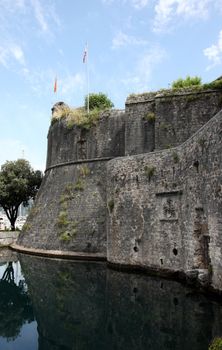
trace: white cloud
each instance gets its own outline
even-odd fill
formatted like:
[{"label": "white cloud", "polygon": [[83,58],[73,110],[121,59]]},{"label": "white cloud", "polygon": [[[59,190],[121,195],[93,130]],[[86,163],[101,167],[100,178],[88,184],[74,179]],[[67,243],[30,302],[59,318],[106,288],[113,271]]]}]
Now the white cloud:
[{"label": "white cloud", "polygon": [[19,9],[21,10],[25,8],[25,0],[1,0],[0,5],[1,9],[4,10],[2,9],[12,12],[17,11]]},{"label": "white cloud", "polygon": [[40,26],[42,31],[44,32],[48,31],[48,24],[45,17],[43,8],[39,0],[31,0],[32,5],[34,10],[35,16]]},{"label": "white cloud", "polygon": [[129,87],[129,91],[145,91],[149,89],[149,83],[151,79],[153,72],[156,68],[156,66],[162,62],[166,57],[166,53],[163,49],[158,47],[154,47],[139,58],[134,72],[123,79],[122,78],[122,82],[125,86]]},{"label": "white cloud", "polygon": [[146,45],[147,43],[148,42],[144,40],[136,37],[135,36],[131,36],[127,34],[122,32],[123,31],[119,31],[115,37],[113,38],[112,43],[112,48],[114,49],[118,49],[116,48],[132,45],[138,45],[138,46],[142,45]]},{"label": "white cloud", "polygon": [[207,67],[208,70],[212,68],[217,65],[222,63],[222,29],[219,33],[219,35],[217,43],[212,45],[204,50],[203,52],[206,57],[208,58],[211,63],[211,65]]},{"label": "white cloud", "polygon": [[25,60],[24,53],[22,49],[19,45],[15,44],[6,44],[8,45],[4,45],[0,46],[0,64],[1,64],[6,67],[9,67],[10,64],[12,59],[19,63],[21,65],[25,65]]},{"label": "white cloud", "polygon": [[39,96],[43,96],[48,95],[50,91],[53,93],[53,84],[54,74],[52,70],[31,70],[24,66],[20,72],[24,79],[29,83],[30,87],[35,94]]},{"label": "white cloud", "polygon": [[184,19],[195,18],[203,19],[207,18],[210,9],[210,5],[213,0],[158,0],[158,1],[155,7],[154,30],[158,32],[161,31],[169,30],[170,25],[171,25],[174,18],[178,20],[178,17],[183,17]]},{"label": "white cloud", "polygon": [[147,6],[149,2],[149,0],[120,0],[122,1],[118,0],[102,0],[102,3],[109,5],[115,3],[115,2],[118,3],[129,5],[127,4],[131,3],[129,4],[135,8],[135,9],[140,10]]},{"label": "white cloud", "polygon": [[72,74],[67,73],[62,75],[62,73],[57,76],[57,93],[55,97],[54,91],[55,73],[52,69],[44,70],[31,70],[26,67],[22,67],[21,73],[24,79],[29,83],[30,87],[34,93],[38,96],[49,96],[50,93],[53,98],[56,97],[57,100],[63,99],[66,100],[73,100],[74,96],[78,95],[80,91],[83,91],[83,88],[86,87],[86,79],[84,75],[80,73]]},{"label": "white cloud", "polygon": [[85,83],[85,78],[79,73],[77,73],[73,75],[69,75],[63,78],[57,83],[61,85],[61,94],[64,96],[71,95],[69,94],[74,94],[75,90],[81,90],[83,87]]},{"label": "white cloud", "polygon": [[102,3],[110,5],[108,4],[110,4],[114,2],[114,0],[102,0]]},{"label": "white cloud", "polygon": [[149,0],[132,0],[132,4],[134,8],[139,10],[147,6]]},{"label": "white cloud", "polygon": [[55,34],[54,36],[56,30],[61,27],[61,23],[60,18],[56,11],[54,4],[50,2],[41,0],[30,0],[31,7],[34,14],[36,20],[40,28],[40,29],[44,36],[45,40],[50,40],[55,38]]},{"label": "white cloud", "polygon": [[10,51],[13,57],[22,65],[26,64],[25,63],[25,60],[23,51],[21,47],[17,45],[13,45],[10,47]]},{"label": "white cloud", "polygon": [[52,21],[59,28],[61,24],[60,19],[56,12],[54,4],[50,2],[41,0],[0,0],[0,13],[1,21],[5,22],[5,18],[7,18],[7,15],[11,13],[12,14],[16,13],[17,16],[22,14],[30,17],[31,21],[34,19],[30,16],[30,9],[34,16],[42,32],[47,33],[45,32],[50,32],[50,25]]},{"label": "white cloud", "polygon": [[8,56],[8,52],[7,51],[4,47],[0,46],[0,64],[1,64],[6,67],[7,67]]}]

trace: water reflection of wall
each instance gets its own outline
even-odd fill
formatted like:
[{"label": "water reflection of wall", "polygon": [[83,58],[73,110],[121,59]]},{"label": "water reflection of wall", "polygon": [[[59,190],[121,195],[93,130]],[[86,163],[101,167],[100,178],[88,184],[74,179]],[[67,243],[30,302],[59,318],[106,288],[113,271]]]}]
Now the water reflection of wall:
[{"label": "water reflection of wall", "polygon": [[22,266],[32,299],[34,304],[35,314],[38,323],[39,341],[39,350],[46,350],[56,349],[63,345],[65,349],[75,345],[77,349],[105,349],[104,338],[105,302],[106,284],[106,268],[104,264],[90,263],[75,263],[71,262],[67,263],[61,261],[47,260],[32,257],[22,256],[21,259]]},{"label": "water reflection of wall", "polygon": [[106,265],[102,263],[88,263],[58,261],[26,256],[21,256],[21,263],[33,302],[39,331],[39,350],[74,349],[83,350],[90,349],[114,349],[121,350],[130,349],[151,350],[182,349],[191,349],[200,350],[207,349],[210,341],[215,335],[221,335],[222,323],[222,308],[216,303],[211,303],[203,296],[195,294],[180,284],[142,275],[135,275],[118,272],[106,269]]}]

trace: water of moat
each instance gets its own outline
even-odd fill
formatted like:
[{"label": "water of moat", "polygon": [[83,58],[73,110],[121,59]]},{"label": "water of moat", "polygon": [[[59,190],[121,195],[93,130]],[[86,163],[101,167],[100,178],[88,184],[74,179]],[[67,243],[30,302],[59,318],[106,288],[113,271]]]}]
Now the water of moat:
[{"label": "water of moat", "polygon": [[86,350],[110,349],[115,350],[164,350],[168,349],[179,350],[206,350],[213,337],[222,335],[222,304],[199,294],[179,283],[139,274],[132,274],[108,269],[105,263],[54,260],[25,255],[18,255],[11,251],[0,250],[0,349],[7,350],[67,350],[71,349]]}]

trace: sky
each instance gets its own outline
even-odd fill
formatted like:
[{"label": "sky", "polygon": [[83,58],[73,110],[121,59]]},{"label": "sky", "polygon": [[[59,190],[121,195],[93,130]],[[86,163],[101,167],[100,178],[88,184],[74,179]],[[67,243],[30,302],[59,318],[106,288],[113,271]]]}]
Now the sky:
[{"label": "sky", "polygon": [[[0,141],[0,166],[8,160],[26,158],[34,169],[45,169],[47,146],[47,135],[50,124],[52,105],[58,101],[62,101],[73,107],[82,106],[88,90],[87,77],[87,66],[89,75],[89,92],[102,92],[107,94],[117,108],[124,108],[125,100],[129,94],[168,88],[173,81],[188,76],[200,76],[203,82],[209,82],[222,75],[222,0],[0,0],[0,94],[1,98],[0,119],[1,132]],[[86,43],[88,43],[88,63],[83,64],[83,55]],[[54,83],[57,76],[57,92],[54,94]]]}]

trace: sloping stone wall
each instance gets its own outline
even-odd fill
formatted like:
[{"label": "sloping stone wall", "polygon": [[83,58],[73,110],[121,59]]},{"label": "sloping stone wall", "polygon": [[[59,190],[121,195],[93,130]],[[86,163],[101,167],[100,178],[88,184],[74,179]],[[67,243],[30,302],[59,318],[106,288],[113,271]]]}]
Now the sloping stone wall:
[{"label": "sloping stone wall", "polygon": [[27,220],[25,228],[19,238],[19,243],[25,246],[41,249],[66,250],[84,252],[102,253],[106,256],[106,161],[95,161],[86,163],[74,164],[58,167],[48,170],[45,176],[44,181],[35,204]]},{"label": "sloping stone wall", "polygon": [[47,162],[46,169],[57,164],[67,162],[87,159],[91,159],[105,157],[110,157],[123,156],[125,153],[125,113],[122,111],[116,110],[118,111],[109,111],[103,113],[97,125],[87,129],[76,126],[69,127],[64,119],[59,120],[50,126],[48,137],[48,141]]}]

